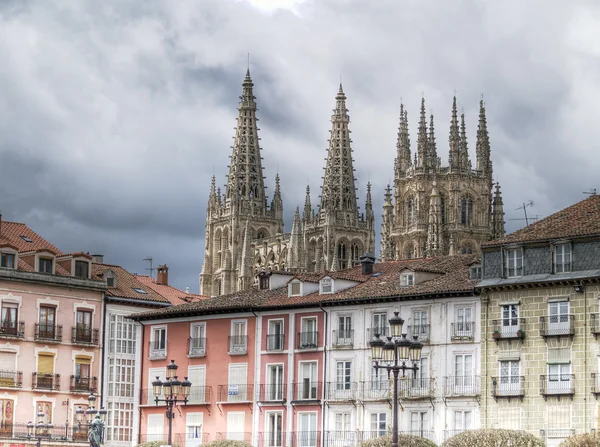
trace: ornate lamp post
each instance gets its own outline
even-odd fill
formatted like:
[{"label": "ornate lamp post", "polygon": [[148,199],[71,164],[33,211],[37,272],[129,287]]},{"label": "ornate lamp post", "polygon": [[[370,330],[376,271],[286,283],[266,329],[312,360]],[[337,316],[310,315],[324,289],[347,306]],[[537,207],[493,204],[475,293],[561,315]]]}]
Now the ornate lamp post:
[{"label": "ornate lamp post", "polygon": [[97,447],[104,441],[104,422],[108,411],[102,408],[98,411],[95,407],[96,397],[93,393],[88,396],[88,409],[84,410],[79,406],[75,412],[78,424],[80,429],[82,423],[84,420],[84,413],[88,428],[88,439],[92,447]]},{"label": "ornate lamp post", "polygon": [[399,372],[402,371],[403,378],[407,370],[412,370],[415,377],[420,363],[423,345],[417,341],[418,336],[414,336],[414,341],[408,340],[406,334],[401,333],[404,322],[399,316],[399,312],[395,311],[393,317],[389,319],[389,323],[391,330],[391,334],[385,342],[380,338],[380,334],[376,334],[371,343],[373,367],[377,370],[381,369],[388,371],[388,378],[391,372],[394,380],[393,393],[393,413],[392,436],[392,447],[398,447],[398,382]]},{"label": "ornate lamp post", "polygon": [[44,424],[44,420],[45,414],[40,410],[37,414],[37,421],[35,426],[30,420],[27,425],[28,433],[27,438],[37,437],[37,447],[41,447],[41,440],[43,435],[47,434],[51,440],[54,427],[52,423]]},{"label": "ornate lamp post", "polygon": [[[178,402],[183,402],[186,406],[192,385],[186,376],[183,382],[179,381],[176,374],[178,367],[172,359],[171,362],[167,367],[167,375],[166,379],[163,383],[158,376],[152,383],[153,391],[157,407],[160,402],[165,402],[167,408],[166,412],[166,416],[169,422],[168,439],[168,445],[172,446],[172,421],[174,416],[173,409],[174,405]],[[160,398],[161,394],[164,394],[164,398]]]}]

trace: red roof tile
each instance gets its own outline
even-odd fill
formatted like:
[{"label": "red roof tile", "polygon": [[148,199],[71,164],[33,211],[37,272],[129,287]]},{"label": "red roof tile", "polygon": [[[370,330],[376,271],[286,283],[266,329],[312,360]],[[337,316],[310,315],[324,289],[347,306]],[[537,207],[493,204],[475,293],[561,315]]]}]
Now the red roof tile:
[{"label": "red roof tile", "polygon": [[[169,303],[169,300],[158,293],[152,288],[142,283],[132,274],[123,268],[115,265],[92,263],[92,279],[100,280],[104,280],[104,273],[110,270],[117,276],[116,287],[109,287],[105,293],[108,296],[119,298],[125,298],[143,301],[149,301],[165,303]],[[135,289],[141,290],[146,293],[137,292]]]},{"label": "red roof tile", "polygon": [[161,295],[169,300],[174,305],[176,305],[193,302],[211,298],[210,297],[194,294],[187,293],[169,285],[158,284],[154,279],[144,275],[133,275],[136,279],[145,285],[151,288]]},{"label": "red roof tile", "polygon": [[[53,252],[58,256],[63,254],[53,245],[44,239],[24,224],[4,221],[0,223],[0,243],[9,243],[17,248],[19,252],[30,252],[40,250],[48,250]],[[32,242],[27,242],[22,236],[23,236]]]}]

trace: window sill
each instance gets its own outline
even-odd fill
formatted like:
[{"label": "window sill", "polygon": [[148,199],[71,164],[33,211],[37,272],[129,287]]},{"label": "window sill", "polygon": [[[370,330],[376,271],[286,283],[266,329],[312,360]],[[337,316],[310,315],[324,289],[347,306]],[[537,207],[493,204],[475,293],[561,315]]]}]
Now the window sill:
[{"label": "window sill", "polygon": [[248,353],[248,351],[246,350],[242,351],[228,351],[228,355],[233,356],[240,356],[247,355]]},{"label": "window sill", "polygon": [[190,353],[188,354],[188,358],[202,358],[206,357],[206,352],[202,352],[200,353]]}]

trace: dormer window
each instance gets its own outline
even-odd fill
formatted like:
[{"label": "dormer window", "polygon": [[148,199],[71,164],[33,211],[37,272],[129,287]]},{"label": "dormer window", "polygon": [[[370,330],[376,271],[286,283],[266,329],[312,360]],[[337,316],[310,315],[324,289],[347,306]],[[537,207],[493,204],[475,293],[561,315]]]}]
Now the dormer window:
[{"label": "dormer window", "polygon": [[473,280],[481,280],[482,278],[482,267],[480,266],[472,266],[470,269],[470,279]]},{"label": "dormer window", "polygon": [[571,271],[571,266],[572,258],[571,245],[567,243],[562,244],[554,245],[554,273],[565,273]]},{"label": "dormer window", "polygon": [[320,294],[328,294],[333,293],[333,282],[332,278],[322,278],[320,282],[321,290]]},{"label": "dormer window", "polygon": [[77,260],[75,262],[75,272],[74,276],[76,277],[83,278],[89,278],[89,261]]},{"label": "dormer window", "polygon": [[507,277],[519,277],[523,275],[523,253],[521,248],[515,248],[506,250],[506,269]]},{"label": "dormer window", "polygon": [[51,258],[41,257],[39,258],[38,267],[38,271],[44,273],[53,273],[53,259]]},{"label": "dormer window", "polygon": [[112,277],[108,277],[107,279],[106,277],[107,286],[110,287],[114,287],[114,278]]},{"label": "dormer window", "polygon": [[297,281],[298,282],[292,282],[289,286],[289,296],[297,296],[301,295],[301,282]]},{"label": "dormer window", "polygon": [[400,277],[400,283],[402,287],[414,286],[414,273],[402,273]]},{"label": "dormer window", "polygon": [[262,275],[260,276],[259,277],[259,289],[262,290],[268,290],[270,287],[269,275]]},{"label": "dormer window", "polygon": [[113,288],[113,287],[117,287],[117,277],[115,273],[111,270],[107,270],[103,275],[105,280],[106,280],[107,286]]},{"label": "dormer window", "polygon": [[1,267],[10,269],[14,269],[16,268],[15,264],[16,264],[15,254],[13,253],[2,252],[1,255]]}]

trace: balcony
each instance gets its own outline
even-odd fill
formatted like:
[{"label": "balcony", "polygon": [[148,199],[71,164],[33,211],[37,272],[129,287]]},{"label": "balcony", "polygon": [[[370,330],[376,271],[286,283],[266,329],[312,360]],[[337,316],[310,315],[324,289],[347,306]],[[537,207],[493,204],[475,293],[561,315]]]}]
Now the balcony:
[{"label": "balcony", "polygon": [[148,355],[149,360],[155,360],[166,359],[167,355],[167,343],[164,339],[162,340],[152,340],[149,342]]},{"label": "balcony", "polygon": [[379,335],[381,339],[386,339],[384,338],[390,335],[390,330],[389,326],[385,326],[381,327],[367,328],[366,338],[369,345],[370,347],[370,341],[377,335]]},{"label": "balcony", "polygon": [[92,329],[91,326],[85,325],[78,325],[73,327],[72,328],[72,336],[71,341],[73,344],[90,345],[99,345],[99,329]]},{"label": "balcony", "polygon": [[252,442],[252,432],[216,432],[216,440],[229,440],[244,441],[248,443]]},{"label": "balcony", "polygon": [[325,431],[324,434],[324,447],[353,447],[356,445],[358,436],[356,431]]},{"label": "balcony", "polygon": [[549,375],[540,375],[540,394],[545,398],[549,396],[556,396],[558,397],[566,395],[574,395],[575,391],[574,387],[575,381],[575,376],[572,374],[549,374]]},{"label": "balcony", "polygon": [[148,389],[142,389],[141,392],[141,401],[140,405],[144,406],[148,405],[157,406],[164,406],[165,404],[164,402],[160,402],[156,403],[152,388]]},{"label": "balcony", "polygon": [[392,398],[391,397],[390,382],[387,380],[376,380],[372,381],[366,381],[360,382],[361,394],[361,399],[364,401],[386,401]]},{"label": "balcony", "polygon": [[[28,432],[27,423],[18,423],[2,422],[0,425],[0,436],[4,445],[16,445],[33,447],[38,436],[29,437]],[[54,442],[56,446],[62,445],[66,445],[71,442],[85,441],[85,446],[89,445],[87,438],[87,425],[85,428],[85,437],[81,437],[79,433],[83,430],[78,430],[77,426],[73,427],[62,425],[54,425],[52,435],[48,430],[44,428],[41,433],[42,445],[47,445],[48,442]],[[8,439],[18,441],[16,442],[7,442]]]},{"label": "balcony", "polygon": [[430,338],[430,324],[422,324],[418,325],[407,325],[407,337],[411,340],[413,340],[415,335],[418,337],[418,341],[423,342],[428,342]]},{"label": "balcony", "polygon": [[291,432],[291,447],[321,447],[321,431],[298,431],[296,432]]},{"label": "balcony", "polygon": [[266,340],[266,350],[270,352],[279,352],[284,350],[285,348],[284,346],[285,338],[284,334],[268,334]]},{"label": "balcony", "polygon": [[[199,433],[194,430],[192,433],[177,433],[173,435],[174,441],[175,439],[174,445],[180,446],[193,445],[204,445],[210,442],[210,433]],[[142,443],[141,439],[139,443]],[[86,438],[87,441],[87,435]]]},{"label": "balcony", "polygon": [[302,332],[298,333],[298,349],[305,350],[313,349],[317,349],[318,345],[318,331],[311,331],[309,332]]},{"label": "balcony", "polygon": [[235,336],[229,336],[229,340],[228,344],[229,348],[228,355],[243,355],[247,354],[248,350],[248,336],[244,335],[239,335]]},{"label": "balcony", "polygon": [[18,322],[8,320],[0,322],[0,337],[5,338],[24,338],[24,332],[25,322],[23,321]]},{"label": "balcony", "polygon": [[89,394],[97,390],[97,377],[88,378],[90,377],[82,377],[71,375],[70,378],[70,391],[76,393],[84,393]]},{"label": "balcony", "polygon": [[259,392],[257,397],[257,401],[263,403],[281,403],[286,401],[287,395],[287,384],[283,383],[271,383],[269,384],[260,384]]},{"label": "balcony", "polygon": [[407,377],[402,379],[399,384],[399,396],[404,399],[427,399],[434,396],[434,378],[417,378]]},{"label": "balcony", "polygon": [[505,318],[507,319],[492,320],[493,334],[493,339],[498,340],[504,340],[525,339],[525,318]]},{"label": "balcony", "polygon": [[[360,443],[374,439],[380,437],[385,436],[391,434],[387,430],[383,429],[385,430],[365,431],[361,431],[357,432],[358,440],[359,444]],[[399,430],[399,434],[401,433]]]},{"label": "balcony", "polygon": [[225,385],[218,385],[218,393],[217,402],[222,403],[245,403],[253,401],[253,384],[229,384]]},{"label": "balcony", "polygon": [[473,341],[475,333],[475,322],[469,321],[464,322],[457,322],[451,323],[451,341]]},{"label": "balcony", "polygon": [[257,435],[258,447],[286,447],[286,441],[285,430],[281,430],[277,433],[265,432],[259,432]]},{"label": "balcony", "polygon": [[330,401],[346,402],[355,401],[358,395],[357,390],[359,385],[355,382],[327,382],[325,389],[325,400]]},{"label": "balcony", "polygon": [[545,338],[549,337],[574,336],[574,319],[573,315],[553,315],[545,317],[540,317],[540,335]]},{"label": "balcony", "polygon": [[212,386],[195,386],[192,384],[188,398],[188,405],[201,405],[210,404],[212,401]]},{"label": "balcony", "polygon": [[62,340],[62,325],[49,325],[36,323],[35,325],[34,340],[45,343],[60,343]]},{"label": "balcony", "polygon": [[574,435],[575,435],[575,429],[540,429],[540,437],[547,446],[558,446],[564,441]]},{"label": "balcony", "polygon": [[21,388],[23,383],[23,373],[20,371],[4,370],[0,370],[0,387]]},{"label": "balcony", "polygon": [[481,392],[481,383],[480,376],[448,376],[444,378],[444,397],[453,397],[478,396]]},{"label": "balcony", "polygon": [[333,332],[332,347],[340,349],[347,348],[352,348],[354,340],[354,330],[334,330]]},{"label": "balcony", "polygon": [[202,337],[198,338],[189,337],[188,340],[188,357],[204,357],[206,354],[206,338]]},{"label": "balcony", "polygon": [[522,399],[525,395],[525,376],[496,377],[498,376],[492,378],[492,395],[494,399],[503,398],[518,398]]},{"label": "balcony", "polygon": [[301,383],[293,383],[293,391],[292,402],[318,403],[321,399],[322,391],[322,382],[312,382],[308,379],[304,379]]},{"label": "balcony", "polygon": [[60,374],[50,374],[38,373],[34,372],[32,375],[32,389],[47,390],[60,390]]}]

